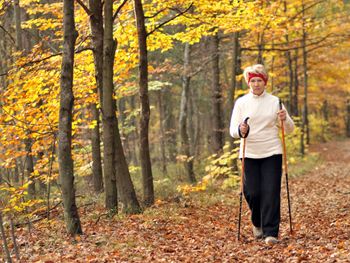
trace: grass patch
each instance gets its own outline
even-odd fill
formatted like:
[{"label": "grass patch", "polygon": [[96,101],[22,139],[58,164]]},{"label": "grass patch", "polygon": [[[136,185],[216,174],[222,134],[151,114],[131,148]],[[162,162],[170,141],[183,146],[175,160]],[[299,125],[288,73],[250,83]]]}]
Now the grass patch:
[{"label": "grass patch", "polygon": [[297,177],[305,174],[309,172],[315,168],[318,164],[322,163],[322,159],[321,159],[319,154],[317,153],[309,153],[309,154],[302,158],[303,157],[298,157],[295,162],[288,167],[289,169],[289,175],[292,177]]}]

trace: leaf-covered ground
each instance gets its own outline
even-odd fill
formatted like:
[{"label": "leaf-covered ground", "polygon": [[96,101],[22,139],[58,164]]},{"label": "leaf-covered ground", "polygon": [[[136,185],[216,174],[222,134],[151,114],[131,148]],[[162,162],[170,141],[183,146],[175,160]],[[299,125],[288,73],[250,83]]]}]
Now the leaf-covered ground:
[{"label": "leaf-covered ground", "polygon": [[[295,234],[290,236],[289,229],[286,195],[284,189],[282,195],[282,218],[280,236],[281,242],[273,247],[269,247],[261,241],[253,239],[246,202],[243,207],[242,237],[240,242],[236,241],[238,206],[238,192],[202,194],[201,198],[160,202],[142,215],[110,218],[97,216],[105,212],[100,208],[86,205],[81,210],[84,235],[74,240],[65,235],[62,220],[53,221],[50,227],[42,223],[35,226],[30,237],[24,228],[17,233],[23,262],[350,262],[350,140],[314,146],[311,151],[319,152],[323,161],[316,163],[312,170],[305,174],[290,178],[290,186]],[[92,219],[91,214],[96,215]]]}]

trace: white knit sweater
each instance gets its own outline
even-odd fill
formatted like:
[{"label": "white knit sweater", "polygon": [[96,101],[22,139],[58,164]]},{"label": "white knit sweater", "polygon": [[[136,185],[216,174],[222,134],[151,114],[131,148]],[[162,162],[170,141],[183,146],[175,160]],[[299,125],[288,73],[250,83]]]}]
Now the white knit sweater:
[{"label": "white knit sweater", "polygon": [[[259,158],[265,158],[277,154],[282,154],[282,145],[279,136],[279,132],[280,122],[276,113],[279,111],[279,100],[277,97],[265,92],[259,96],[255,95],[251,92],[238,99],[235,104],[232,114],[230,126],[230,133],[232,137],[239,138],[238,127],[248,116],[249,118],[248,124],[250,128],[248,136],[246,139],[246,144],[245,157],[258,159]],[[285,132],[288,133],[292,132],[295,124],[287,112],[287,117],[284,122]],[[243,139],[241,139],[240,152],[239,157],[242,158],[243,151],[242,147]]]}]

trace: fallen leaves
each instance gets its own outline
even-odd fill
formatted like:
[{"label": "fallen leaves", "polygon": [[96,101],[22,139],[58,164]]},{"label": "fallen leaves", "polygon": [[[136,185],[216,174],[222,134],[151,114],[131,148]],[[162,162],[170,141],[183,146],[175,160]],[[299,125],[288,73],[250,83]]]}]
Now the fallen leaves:
[{"label": "fallen leaves", "polygon": [[110,218],[102,217],[97,225],[94,218],[87,217],[93,211],[85,210],[87,214],[81,217],[85,234],[74,238],[66,236],[59,220],[47,227],[35,227],[30,235],[21,228],[17,233],[23,261],[28,262],[185,262],[234,262],[238,261],[249,262],[350,262],[350,201],[347,195],[340,194],[337,189],[349,190],[350,180],[350,167],[347,159],[350,142],[332,145],[327,144],[328,152],[321,152],[325,162],[310,173],[290,179],[294,233],[290,236],[285,190],[282,191],[282,214],[280,230],[280,243],[270,248],[263,241],[254,239],[251,233],[250,214],[245,203],[243,207],[241,242],[237,242],[238,193],[223,191],[214,194],[223,196],[216,202],[203,202],[203,193],[198,193],[202,200],[187,199],[187,207],[175,202],[159,202],[143,214]]}]

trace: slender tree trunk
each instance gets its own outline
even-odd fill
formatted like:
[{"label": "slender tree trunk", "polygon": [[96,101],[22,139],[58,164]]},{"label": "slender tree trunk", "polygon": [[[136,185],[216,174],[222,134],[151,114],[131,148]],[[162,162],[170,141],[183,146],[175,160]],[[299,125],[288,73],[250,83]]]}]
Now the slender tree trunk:
[{"label": "slender tree trunk", "polygon": [[[229,90],[229,106],[228,108],[230,113],[231,113],[234,107],[236,91],[238,85],[236,77],[237,75],[241,74],[240,61],[240,55],[241,57],[239,38],[239,32],[235,32],[233,35],[233,41],[232,58],[231,87]],[[237,159],[232,161],[232,169],[234,173],[238,171]],[[230,151],[234,150],[238,145],[234,143],[234,139],[230,137]]]},{"label": "slender tree trunk", "polygon": [[[292,115],[295,112],[293,106],[293,89],[294,85],[293,80],[294,82],[293,69],[292,60],[290,51],[287,51],[286,54],[287,63],[289,79],[288,83],[289,89],[289,101],[288,106],[289,104],[288,113],[289,111]],[[286,35],[286,40],[288,44],[288,35]]]},{"label": "slender tree trunk", "polygon": [[14,170],[14,174],[13,179],[14,183],[19,183],[19,178],[20,168],[20,164],[18,159],[15,159],[16,164],[15,165]]},{"label": "slender tree trunk", "polygon": [[[274,69],[275,71],[275,55],[272,55],[271,63],[270,72],[272,73],[270,78],[271,92],[274,92],[275,86]],[[275,45],[273,39],[272,42],[272,49],[274,49]]]},{"label": "slender tree trunk", "polygon": [[195,157],[195,132],[194,113],[194,102],[193,89],[190,89],[189,92],[189,96],[187,101],[188,105],[188,113],[187,124],[189,137],[190,147],[190,157],[191,155],[194,159]]},{"label": "slender tree trunk", "polygon": [[[5,34],[0,30],[3,33],[1,34],[0,35],[0,44],[2,41],[2,46],[0,51],[0,55],[2,58],[0,62],[1,69],[1,73],[3,72],[7,72],[8,70],[8,60],[6,52],[7,52],[8,48],[7,42],[7,38]],[[1,84],[4,90],[5,89],[6,91],[8,84],[8,82],[6,76],[1,76]]]},{"label": "slender tree trunk", "polygon": [[294,65],[294,83],[293,81],[294,87],[294,93],[292,102],[293,106],[292,108],[293,110],[292,115],[295,116],[299,116],[299,107],[298,103],[299,89],[298,70],[298,51],[296,48],[295,52]]},{"label": "slender tree trunk", "polygon": [[191,152],[193,156],[198,156],[200,153],[200,140],[202,135],[201,130],[202,113],[200,111],[199,103],[199,99],[197,98],[200,98],[198,89],[192,89],[191,92],[191,97],[193,101],[193,108],[194,122],[193,120],[194,125],[194,129],[193,144],[192,142],[193,148]]},{"label": "slender tree trunk", "polygon": [[346,124],[346,136],[349,137],[350,137],[350,99],[347,99],[346,106],[346,121],[347,119]]},{"label": "slender tree trunk", "polygon": [[184,69],[182,81],[183,82],[183,86],[181,98],[180,113],[180,118],[179,122],[180,124],[180,128],[181,142],[183,155],[185,155],[187,159],[184,163],[186,172],[189,180],[191,183],[195,183],[196,180],[193,169],[193,159],[190,152],[190,146],[189,137],[187,131],[187,127],[188,105],[188,101],[190,89],[190,79],[189,75],[190,67],[190,55],[191,51],[190,50],[191,48],[188,42],[185,44],[184,59]]},{"label": "slender tree trunk", "polygon": [[[25,14],[21,15],[21,10],[19,0],[15,0],[14,3],[15,26],[16,32],[16,47],[17,51],[24,51],[25,53],[29,52],[30,48],[30,42],[27,36],[23,34],[23,29],[22,31],[21,25],[22,17],[26,16]],[[30,183],[28,187],[28,191],[30,198],[35,198],[35,184],[33,178],[31,178],[32,174],[34,171],[34,165],[31,147],[32,143],[32,139],[29,138],[31,132],[27,131],[28,138],[24,140],[25,148],[26,152],[25,167],[25,173]]]},{"label": "slender tree trunk", "polygon": [[7,240],[4,227],[3,226],[3,220],[2,213],[0,210],[0,229],[2,237],[3,245],[4,251],[6,255],[6,262],[11,263],[12,261],[10,252],[8,247]]},{"label": "slender tree trunk", "polygon": [[78,33],[75,28],[74,15],[74,0],[64,0],[63,5],[64,16],[63,19],[63,29],[64,33],[63,52],[62,59],[60,100],[59,123],[59,129],[58,138],[59,142],[58,149],[58,155],[59,171],[64,209],[64,216],[67,230],[69,234],[73,235],[82,233],[81,225],[75,199],[74,177],[72,153],[72,114],[74,99],[72,88],[73,84],[74,47]]},{"label": "slender tree trunk", "polygon": [[328,106],[328,101],[326,100],[324,100],[322,106],[322,115],[324,120],[328,122],[329,121]]},{"label": "slender tree trunk", "polygon": [[219,38],[217,34],[210,38],[211,51],[212,61],[211,65],[212,77],[212,123],[213,127],[212,144],[213,150],[216,154],[222,152],[224,143],[224,127],[223,122],[222,103],[222,92],[220,82],[219,56]]},{"label": "slender tree trunk", "polygon": [[263,39],[263,35],[262,33],[258,33],[258,54],[257,63],[260,64],[264,64],[263,53],[264,46]]},{"label": "slender tree trunk", "polygon": [[[46,189],[46,185],[45,184],[44,179],[37,178],[36,181],[37,187],[38,185],[39,190],[41,193],[45,193]],[[37,162],[43,158],[44,154],[45,153],[41,151],[40,153],[39,151],[37,158],[36,162]]]},{"label": "slender tree trunk", "polygon": [[167,167],[166,162],[167,164],[165,149],[165,141],[164,122],[164,110],[163,101],[162,90],[161,90],[157,92],[158,106],[159,110],[159,114],[160,132],[160,145],[162,164],[162,171],[165,176],[167,173]]},{"label": "slender tree trunk", "polygon": [[120,121],[121,125],[119,126],[123,127],[122,131],[121,132],[121,138],[125,156],[126,159],[128,164],[132,161],[132,155],[135,150],[136,152],[136,148],[132,148],[131,145],[131,134],[127,132],[124,132],[125,128],[124,130],[125,123],[127,120],[126,109],[127,111],[126,105],[127,97],[124,97],[117,100],[118,117],[118,121]]},{"label": "slender tree trunk", "polygon": [[117,124],[116,119],[116,104],[113,98],[113,72],[114,58],[117,44],[113,39],[113,0],[106,0],[104,6],[104,33],[103,64],[103,132],[104,154],[104,172],[105,194],[105,204],[106,208],[115,212],[118,212],[118,201],[116,181],[115,159],[116,149],[115,150],[116,128]]},{"label": "slender tree trunk", "polygon": [[164,111],[165,113],[165,117],[164,122],[167,148],[168,150],[169,160],[172,162],[176,162],[177,150],[177,142],[176,133],[177,135],[175,120],[173,107],[173,97],[170,90],[165,88],[164,93],[164,99],[166,106]]},{"label": "slender tree trunk", "polygon": [[94,191],[97,193],[103,191],[103,187],[102,166],[101,154],[100,141],[100,127],[99,112],[96,104],[91,104],[90,109],[92,113],[92,118],[95,122],[95,126],[94,127],[91,131],[92,156],[92,163],[93,183]]},{"label": "slender tree trunk", "polygon": [[[289,101],[288,106],[289,104],[288,111],[293,115],[294,115],[294,111],[293,106],[294,106],[293,101],[293,89],[294,85],[293,83],[294,79],[293,72],[292,58],[291,51],[289,50],[284,54],[286,55],[288,71],[289,81],[288,80],[289,88]],[[285,1],[283,1],[284,9],[284,13],[288,12],[287,11],[287,2]],[[286,44],[289,45],[289,36],[287,33],[285,36]]]},{"label": "slender tree trunk", "polygon": [[19,0],[14,0],[14,16],[15,20],[16,36],[16,46],[17,50],[22,51],[23,49],[22,33],[21,22],[21,11],[20,7]]},{"label": "slender tree trunk", "polygon": [[146,206],[151,206],[154,202],[154,192],[153,179],[150,155],[149,146],[149,128],[150,110],[148,92],[148,69],[147,46],[147,34],[145,24],[145,20],[143,8],[141,0],[134,0],[134,7],[135,11],[139,46],[139,88],[141,107],[140,132],[140,148],[141,164],[143,181],[143,185],[144,201]]},{"label": "slender tree trunk", "polygon": [[307,33],[305,27],[305,7],[303,2],[303,4],[303,32],[302,42],[303,56],[303,65],[304,85],[304,108],[303,129],[306,135],[306,145],[310,144],[310,133],[309,129],[308,110],[308,73],[307,56],[306,43],[307,37]]},{"label": "slender tree trunk", "polygon": [[[229,90],[229,98],[228,102],[229,104],[227,108],[230,113],[231,113],[234,106],[234,100],[236,91],[237,81],[236,77],[238,72],[238,66],[239,46],[239,32],[235,32],[234,34],[233,32],[233,37],[232,41],[233,41],[232,57],[232,61],[231,82],[231,87]],[[230,142],[230,150],[233,150],[235,146],[234,145],[234,141],[231,137]]]},{"label": "slender tree trunk", "polygon": [[[302,121],[301,133],[300,137],[301,135],[300,142],[300,152],[303,157],[305,154],[305,130],[304,121]],[[304,120],[305,116],[305,108],[302,108],[302,117]]]},{"label": "slender tree trunk", "polygon": [[12,218],[11,217],[10,222],[11,237],[13,245],[17,261],[18,260],[20,260],[20,255],[17,243],[15,232],[15,228],[14,223]]},{"label": "slender tree trunk", "polygon": [[[90,16],[90,25],[92,37],[93,52],[95,72],[96,85],[96,89],[93,90],[98,96],[102,108],[103,81],[103,36],[104,32],[103,25],[103,18],[102,14],[103,8],[101,0],[89,0],[89,8],[92,13]],[[96,104],[91,105],[91,109],[94,121],[96,121],[96,126],[92,129],[91,134],[92,153],[92,157],[93,165],[92,163],[93,181],[94,191],[99,192],[103,191],[103,181],[102,166],[101,155],[100,140],[101,142],[100,133],[100,120],[99,111]]]},{"label": "slender tree trunk", "polygon": [[31,147],[32,143],[32,140],[30,139],[26,139],[25,142],[26,155],[25,166],[25,172],[30,183],[28,187],[28,193],[31,198],[34,198],[36,193],[35,186],[35,182],[34,178],[32,178],[34,170],[34,164],[33,160]]},{"label": "slender tree trunk", "polygon": [[[131,121],[131,124],[135,129],[130,136],[131,141],[132,145],[133,151],[131,151],[131,158],[133,161],[134,165],[138,165],[139,163],[136,152],[137,151],[137,147],[138,135],[138,128],[137,123],[135,117],[133,117]],[[131,109],[136,109],[135,102],[135,97],[137,96],[131,96],[130,101],[130,105]]]}]

